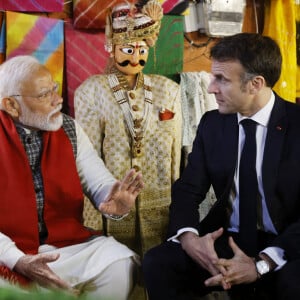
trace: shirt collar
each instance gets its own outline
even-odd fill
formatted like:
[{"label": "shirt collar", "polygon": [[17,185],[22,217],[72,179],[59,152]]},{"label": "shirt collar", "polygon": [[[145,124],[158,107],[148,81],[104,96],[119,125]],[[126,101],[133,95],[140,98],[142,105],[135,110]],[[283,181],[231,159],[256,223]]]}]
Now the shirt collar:
[{"label": "shirt collar", "polygon": [[[268,124],[270,118],[271,112],[273,108],[275,100],[275,96],[273,92],[272,92],[269,100],[266,105],[255,114],[249,118],[255,121],[259,124],[266,127]],[[240,121],[247,118],[247,117],[242,116],[240,113],[237,113],[238,121],[239,124],[240,122]]]}]

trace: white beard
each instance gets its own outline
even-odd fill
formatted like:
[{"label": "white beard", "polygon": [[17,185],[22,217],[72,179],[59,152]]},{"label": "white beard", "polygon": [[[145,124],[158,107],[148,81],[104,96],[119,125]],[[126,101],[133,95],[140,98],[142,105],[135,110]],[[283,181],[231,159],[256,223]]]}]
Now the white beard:
[{"label": "white beard", "polygon": [[62,109],[62,104],[61,104],[47,115],[42,114],[40,113],[32,112],[24,103],[20,101],[19,103],[21,108],[21,115],[19,119],[19,122],[26,126],[35,128],[36,129],[48,131],[55,131],[62,127],[63,122],[63,118],[62,114],[58,115],[56,118],[52,119],[51,118],[52,115],[58,112]]}]

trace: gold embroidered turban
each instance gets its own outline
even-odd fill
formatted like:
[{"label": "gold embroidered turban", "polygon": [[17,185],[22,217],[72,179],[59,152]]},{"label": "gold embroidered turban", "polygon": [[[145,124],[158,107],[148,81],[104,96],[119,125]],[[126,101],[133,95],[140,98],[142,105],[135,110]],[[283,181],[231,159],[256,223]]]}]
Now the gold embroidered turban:
[{"label": "gold embroidered turban", "polygon": [[150,0],[143,6],[141,8],[136,5],[125,3],[120,4],[111,9],[107,16],[105,29],[106,41],[105,48],[107,52],[112,52],[113,48],[113,45],[120,44],[124,44],[138,41],[145,40],[149,47],[154,46],[158,36],[163,15],[163,11],[159,2],[155,0]]}]

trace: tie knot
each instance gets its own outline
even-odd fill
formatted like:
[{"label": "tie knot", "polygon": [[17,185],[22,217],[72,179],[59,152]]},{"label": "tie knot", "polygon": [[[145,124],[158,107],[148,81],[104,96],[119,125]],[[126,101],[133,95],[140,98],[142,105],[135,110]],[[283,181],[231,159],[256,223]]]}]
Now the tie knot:
[{"label": "tie knot", "polygon": [[257,122],[251,119],[245,119],[240,122],[244,129],[246,135],[255,133],[256,132],[256,128]]}]

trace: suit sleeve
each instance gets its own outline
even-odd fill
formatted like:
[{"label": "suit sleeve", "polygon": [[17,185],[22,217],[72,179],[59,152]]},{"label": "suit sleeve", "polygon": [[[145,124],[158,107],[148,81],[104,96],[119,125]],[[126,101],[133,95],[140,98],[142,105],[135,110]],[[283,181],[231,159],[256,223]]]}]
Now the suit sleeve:
[{"label": "suit sleeve", "polygon": [[170,216],[168,236],[173,236],[182,228],[189,227],[198,229],[199,225],[199,204],[204,200],[211,183],[210,182],[206,164],[205,154],[203,142],[203,135],[204,125],[206,121],[206,115],[204,115],[198,127],[192,150],[188,157],[188,163],[180,178],[176,181],[172,187],[172,201],[170,207]]}]

